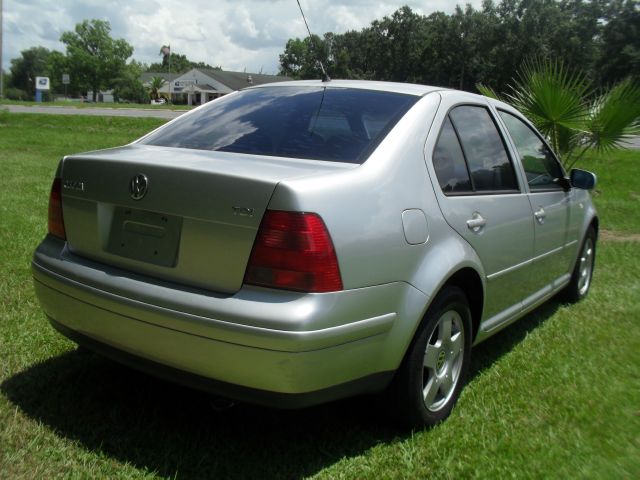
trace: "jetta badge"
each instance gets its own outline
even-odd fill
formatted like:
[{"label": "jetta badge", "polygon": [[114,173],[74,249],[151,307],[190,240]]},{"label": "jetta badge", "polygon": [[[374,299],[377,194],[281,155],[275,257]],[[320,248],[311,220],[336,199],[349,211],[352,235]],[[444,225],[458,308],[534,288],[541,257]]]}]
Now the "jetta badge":
[{"label": "jetta badge", "polygon": [[143,198],[146,194],[148,189],[148,178],[143,174],[137,174],[130,180],[129,185],[129,191],[131,198],[135,200],[139,200]]}]

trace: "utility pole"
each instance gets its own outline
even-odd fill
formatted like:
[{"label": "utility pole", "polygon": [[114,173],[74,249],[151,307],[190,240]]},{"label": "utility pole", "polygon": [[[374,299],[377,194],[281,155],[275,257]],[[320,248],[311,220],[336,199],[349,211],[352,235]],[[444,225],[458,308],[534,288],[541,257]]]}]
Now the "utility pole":
[{"label": "utility pole", "polygon": [[0,99],[4,97],[4,88],[3,67],[3,57],[2,52],[3,54],[3,0],[0,0]]}]

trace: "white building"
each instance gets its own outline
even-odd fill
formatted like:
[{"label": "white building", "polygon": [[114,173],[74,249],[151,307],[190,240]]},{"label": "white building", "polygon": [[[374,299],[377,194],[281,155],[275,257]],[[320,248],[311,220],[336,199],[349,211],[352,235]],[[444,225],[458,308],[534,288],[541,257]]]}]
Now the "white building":
[{"label": "white building", "polygon": [[149,72],[142,74],[141,82],[148,87],[153,77],[162,77],[165,81],[164,85],[159,89],[160,94],[170,98],[175,103],[202,104],[229,93],[254,85],[291,80],[288,77],[241,72],[233,72],[214,69],[194,69],[182,74],[153,73]]}]

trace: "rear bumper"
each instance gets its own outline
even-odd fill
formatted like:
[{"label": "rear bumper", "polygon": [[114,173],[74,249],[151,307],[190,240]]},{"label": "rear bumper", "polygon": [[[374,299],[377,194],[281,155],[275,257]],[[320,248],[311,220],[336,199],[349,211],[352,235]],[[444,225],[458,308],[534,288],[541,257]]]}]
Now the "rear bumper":
[{"label": "rear bumper", "polygon": [[166,380],[227,398],[255,404],[284,409],[302,408],[366,392],[375,392],[391,381],[394,372],[382,372],[328,388],[311,392],[299,393],[281,393],[251,388],[221,381],[195,374],[130,354],[72,330],[49,317],[50,322],[55,329],[78,344],[113,360],[146,373]]},{"label": "rear bumper", "polygon": [[36,292],[44,311],[58,330],[75,341],[137,368],[231,398],[278,406],[304,406],[352,394],[373,391],[384,387],[399,364],[415,326],[405,319],[424,307],[425,295],[407,284],[397,283],[327,294],[303,294],[245,287],[232,296],[222,296],[159,282],[85,260],[69,253],[64,243],[48,236],[35,252],[32,267]]}]

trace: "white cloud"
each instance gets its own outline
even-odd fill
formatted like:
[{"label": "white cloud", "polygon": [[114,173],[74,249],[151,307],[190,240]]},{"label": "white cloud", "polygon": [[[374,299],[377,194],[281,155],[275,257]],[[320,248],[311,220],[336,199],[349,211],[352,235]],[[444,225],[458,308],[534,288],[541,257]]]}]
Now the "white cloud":
[{"label": "white cloud", "polygon": [[[22,50],[35,46],[64,51],[64,46],[58,41],[62,32],[73,29],[82,20],[96,18],[109,21],[112,27],[112,37],[126,39],[134,48],[134,59],[150,63],[159,61],[159,50],[162,45],[170,42],[173,52],[186,55],[189,59],[219,65],[228,70],[261,71],[274,74],[278,68],[278,58],[289,38],[306,36],[306,30],[295,0],[182,0],[178,2],[150,0],[60,0],[53,2],[46,0],[4,0],[3,53],[3,67],[8,70],[11,58],[17,57]],[[322,34],[329,31],[336,33],[360,29],[407,4],[416,12],[426,14],[439,10],[450,12],[455,8],[455,2],[440,0],[430,1],[300,0],[313,33]],[[471,4],[478,8],[482,0],[471,0]]]}]

